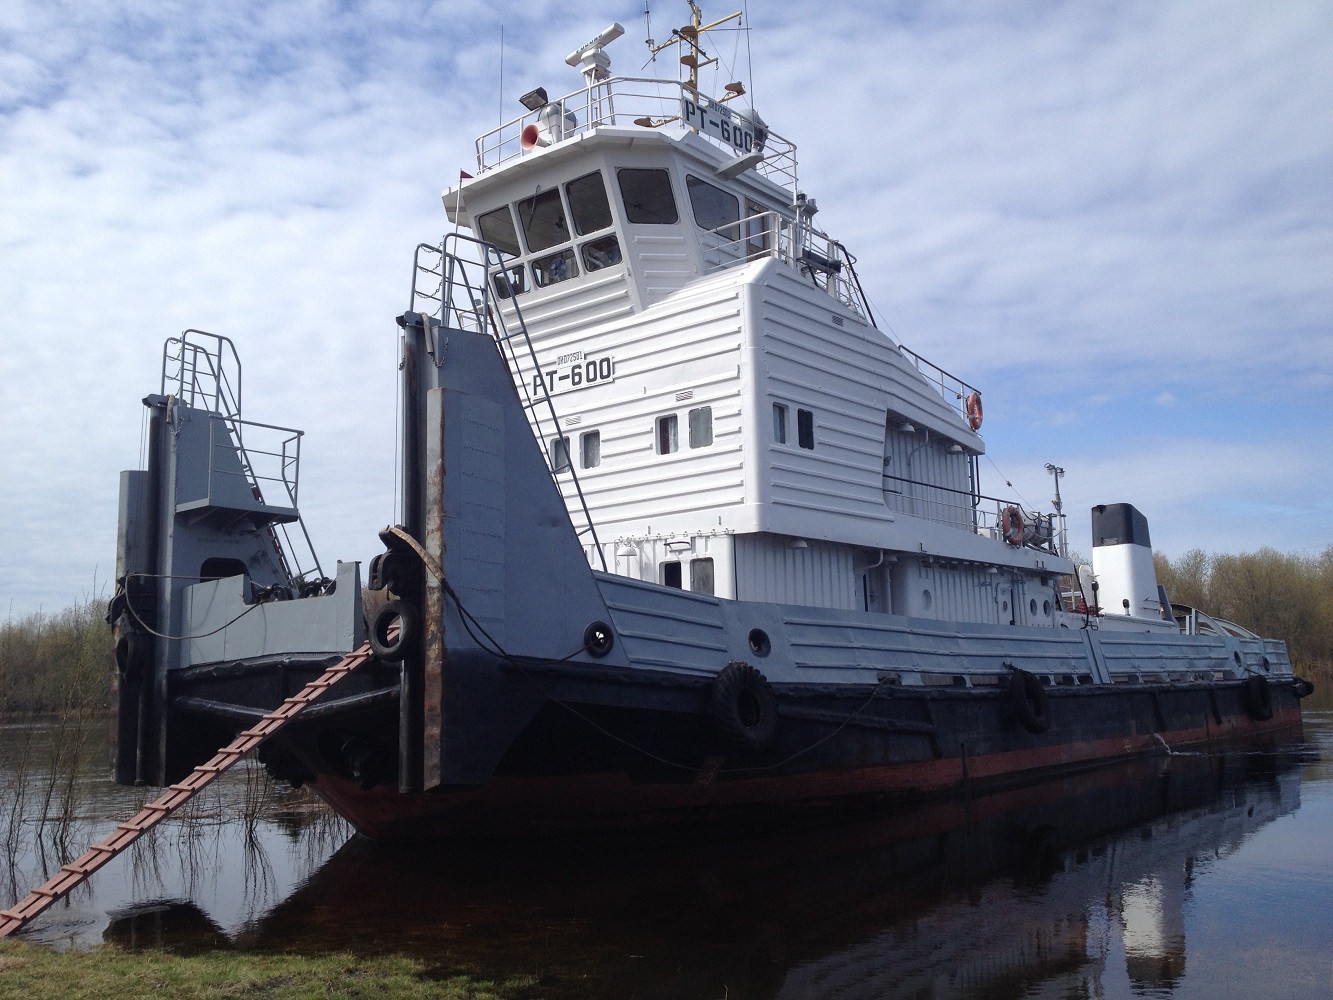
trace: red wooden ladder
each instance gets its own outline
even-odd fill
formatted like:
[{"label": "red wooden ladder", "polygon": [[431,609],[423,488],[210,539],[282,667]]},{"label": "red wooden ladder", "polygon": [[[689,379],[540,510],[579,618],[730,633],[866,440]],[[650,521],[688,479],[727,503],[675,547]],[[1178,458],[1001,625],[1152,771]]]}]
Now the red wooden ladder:
[{"label": "red wooden ladder", "polygon": [[63,865],[58,875],[32,890],[28,896],[10,909],[0,910],[0,937],[7,936],[25,925],[85,880],[195,795],[343,678],[374,657],[369,644],[365,643],[261,719],[251,728],[241,733],[207,762],[197,767],[182,781],[172,785],[156,800],[148,804],[130,820],[118,824],[115,832],[94,845],[76,861]]}]

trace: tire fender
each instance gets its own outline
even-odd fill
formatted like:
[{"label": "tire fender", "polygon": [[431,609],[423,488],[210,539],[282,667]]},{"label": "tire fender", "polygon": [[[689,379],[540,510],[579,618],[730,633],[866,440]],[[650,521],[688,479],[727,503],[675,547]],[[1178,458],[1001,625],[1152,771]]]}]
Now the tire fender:
[{"label": "tire fender", "polygon": [[[418,647],[421,634],[421,616],[416,607],[401,600],[393,600],[382,606],[376,613],[370,629],[369,641],[377,658],[387,662],[401,661],[413,654]],[[388,632],[395,623],[399,629],[392,639]]]},{"label": "tire fender", "polygon": [[1031,734],[1041,735],[1050,729],[1052,718],[1049,700],[1044,686],[1038,677],[1027,671],[1015,669],[1010,679],[1009,688],[1010,700],[1020,725]]},{"label": "tire fender", "polygon": [[778,708],[775,694],[762,672],[748,663],[741,661],[732,661],[720,672],[713,684],[710,696],[710,711],[719,730],[729,743],[737,749],[748,750],[761,749],[771,741],[775,733],[778,719]]}]

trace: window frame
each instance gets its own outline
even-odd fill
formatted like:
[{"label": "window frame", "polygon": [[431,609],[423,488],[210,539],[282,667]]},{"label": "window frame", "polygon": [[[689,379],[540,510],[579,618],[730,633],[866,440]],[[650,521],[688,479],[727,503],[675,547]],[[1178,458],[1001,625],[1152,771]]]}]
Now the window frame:
[{"label": "window frame", "polygon": [[[669,455],[679,452],[679,425],[678,414],[672,413],[659,415],[654,422],[654,447],[657,455]],[[664,439],[664,429],[668,432]]]},{"label": "window frame", "polygon": [[[616,168],[617,190],[620,196],[620,205],[625,214],[626,223],[630,225],[677,225],[680,221],[679,201],[676,197],[670,169],[662,167],[640,167],[625,166]],[[636,211],[642,210],[642,203],[632,204],[627,198],[625,188],[625,176],[630,173],[639,174],[661,174],[666,182],[666,189],[671,197],[672,218],[635,218]]]},{"label": "window frame", "polygon": [[[597,468],[601,465],[600,432],[599,428],[580,433],[579,440],[580,468],[584,469]],[[589,460],[591,450],[593,461]]]},{"label": "window frame", "polygon": [[797,444],[801,449],[814,450],[815,446],[814,423],[814,411],[809,409],[797,408]]}]

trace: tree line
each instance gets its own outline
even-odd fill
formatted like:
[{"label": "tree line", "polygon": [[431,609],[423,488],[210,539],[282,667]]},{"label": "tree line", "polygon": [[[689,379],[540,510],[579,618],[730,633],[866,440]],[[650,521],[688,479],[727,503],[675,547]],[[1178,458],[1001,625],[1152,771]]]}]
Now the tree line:
[{"label": "tree line", "polygon": [[12,714],[55,713],[109,708],[114,659],[111,631],[105,620],[107,601],[93,598],[54,614],[39,612],[0,623],[0,712]]},{"label": "tree line", "polygon": [[1170,601],[1195,607],[1211,616],[1235,623],[1263,636],[1284,639],[1295,671],[1304,676],[1318,674],[1333,681],[1333,545],[1318,556],[1289,555],[1267,547],[1246,555],[1208,554],[1199,549],[1190,550],[1173,561],[1160,552],[1153,553],[1158,582],[1166,587]]}]

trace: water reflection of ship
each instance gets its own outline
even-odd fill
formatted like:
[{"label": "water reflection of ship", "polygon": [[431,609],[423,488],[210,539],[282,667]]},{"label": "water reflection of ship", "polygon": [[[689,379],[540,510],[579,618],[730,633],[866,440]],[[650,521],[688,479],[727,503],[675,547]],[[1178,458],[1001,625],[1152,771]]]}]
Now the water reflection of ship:
[{"label": "water reflection of ship", "polygon": [[730,996],[949,997],[1022,994],[1039,984],[1070,996],[1093,992],[1123,953],[1126,974],[1138,986],[1171,985],[1187,963],[1182,910],[1193,875],[1264,825],[1298,807],[1300,772],[1288,747],[1270,746],[1260,753],[1145,759],[1040,785],[927,805],[917,812],[752,840],[692,840],[687,843],[563,842],[438,851],[427,847],[351,841],[302,887],[244,934],[242,947],[406,952],[441,965],[501,975],[517,970],[540,974],[544,996],[634,989],[638,996],[675,996],[727,987]]}]

